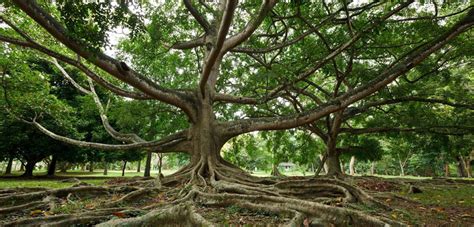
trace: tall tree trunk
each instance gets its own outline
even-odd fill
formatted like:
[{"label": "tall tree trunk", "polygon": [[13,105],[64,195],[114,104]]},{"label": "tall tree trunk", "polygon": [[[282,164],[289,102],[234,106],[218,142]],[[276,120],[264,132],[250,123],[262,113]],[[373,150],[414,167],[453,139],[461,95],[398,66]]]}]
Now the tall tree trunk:
[{"label": "tall tree trunk", "polygon": [[81,166],[81,171],[84,172],[85,172],[86,168],[86,164],[84,162]]},{"label": "tall tree trunk", "polygon": [[21,162],[20,165],[20,172],[23,171],[25,171],[25,166],[23,162]]},{"label": "tall tree trunk", "polygon": [[356,162],[356,158],[355,156],[351,156],[351,157],[349,165],[349,171],[351,176],[354,176],[356,173],[355,166]]},{"label": "tall tree trunk", "polygon": [[446,162],[444,166],[444,173],[445,177],[450,177],[450,175],[449,162]]},{"label": "tall tree trunk", "polygon": [[458,172],[458,176],[461,177],[467,177],[466,169],[464,160],[461,155],[457,157],[458,165],[457,164]]},{"label": "tall tree trunk", "polygon": [[158,153],[158,176],[160,179],[164,177],[164,175],[162,173],[162,165],[163,155],[162,153]]},{"label": "tall tree trunk", "polygon": [[152,157],[152,153],[153,152],[149,151],[148,150],[145,164],[144,177],[150,177],[151,175],[151,167]]},{"label": "tall tree trunk", "polygon": [[25,171],[22,176],[25,177],[32,177],[33,175],[34,168],[36,164],[36,162],[30,161],[26,163],[25,167]]},{"label": "tall tree trunk", "polygon": [[57,159],[57,155],[53,155],[50,163],[49,164],[47,174],[47,176],[54,176],[56,171]]},{"label": "tall tree trunk", "polygon": [[125,171],[127,163],[127,161],[123,161],[122,175],[122,177],[125,176]]},{"label": "tall tree trunk", "polygon": [[376,164],[375,161],[372,161],[371,164],[370,173],[371,175],[375,175],[376,173],[375,168]]},{"label": "tall tree trunk", "polygon": [[93,163],[94,165],[93,161],[90,161],[89,170],[89,172],[94,172],[94,168]]},{"label": "tall tree trunk", "polygon": [[109,163],[106,161],[104,161],[104,166],[103,175],[106,175],[104,176],[108,175],[108,167]]},{"label": "tall tree trunk", "polygon": [[139,160],[137,164],[137,173],[141,172],[141,160]]},{"label": "tall tree trunk", "polygon": [[13,160],[15,159],[12,157],[11,156],[8,160],[7,167],[6,165],[5,175],[10,175],[12,172]]}]

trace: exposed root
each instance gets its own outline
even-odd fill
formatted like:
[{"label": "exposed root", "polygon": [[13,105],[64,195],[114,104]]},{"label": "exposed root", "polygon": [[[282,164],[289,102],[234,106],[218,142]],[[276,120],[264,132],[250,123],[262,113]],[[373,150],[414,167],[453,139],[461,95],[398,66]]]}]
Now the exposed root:
[{"label": "exposed root", "polygon": [[127,226],[175,226],[178,224],[184,226],[212,226],[213,224],[206,220],[201,216],[195,212],[194,208],[188,203],[187,203],[153,211],[139,217],[126,219],[119,219],[113,220],[97,225],[97,227]]},{"label": "exposed root", "polygon": [[[377,208],[388,208],[358,188],[341,180],[326,178],[260,178],[252,176],[229,163],[225,162],[214,164],[208,160],[201,160],[183,168],[174,174],[163,179],[140,178],[129,180],[121,179],[107,187],[83,186],[61,189],[13,190],[0,192],[0,215],[18,212],[29,207],[35,207],[53,211],[65,202],[80,209],[70,214],[59,214],[0,223],[6,225],[30,225],[63,226],[78,224],[99,224],[99,226],[169,226],[176,225],[211,226],[219,224],[206,219],[199,213],[217,208],[235,206],[258,213],[263,211],[284,216],[285,226],[299,226],[303,224],[340,225],[354,225],[383,226],[387,225],[402,226],[403,224],[383,217],[370,215],[358,210],[357,204]],[[101,202],[96,202],[92,207],[93,211],[85,209],[82,200],[95,197],[102,198]],[[131,208],[120,208],[120,206],[131,206]],[[111,195],[116,199],[110,202]]]}]

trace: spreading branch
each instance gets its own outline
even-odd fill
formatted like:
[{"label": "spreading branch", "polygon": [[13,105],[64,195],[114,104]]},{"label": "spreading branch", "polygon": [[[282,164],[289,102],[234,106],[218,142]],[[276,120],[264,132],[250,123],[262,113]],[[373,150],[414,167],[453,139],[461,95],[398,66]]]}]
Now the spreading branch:
[{"label": "spreading branch", "polygon": [[222,50],[224,43],[232,21],[233,15],[237,5],[237,0],[227,0],[226,3],[225,10],[221,20],[214,47],[211,50],[205,62],[201,78],[199,85],[201,92],[204,97],[205,93],[205,87],[208,81],[211,71],[213,67],[218,66],[217,62],[219,62],[222,57],[224,52]]},{"label": "spreading branch", "polygon": [[381,72],[381,73],[368,83],[353,89],[329,101],[313,110],[298,114],[281,117],[270,117],[241,120],[230,122],[220,124],[231,129],[227,132],[231,135],[237,135],[243,133],[260,130],[273,130],[293,128],[307,124],[346,107],[353,103],[362,99],[374,93],[387,85],[403,74],[407,72],[420,63],[430,55],[440,49],[463,32],[471,28],[474,24],[474,10],[470,10],[468,14],[455,24],[445,33],[408,54],[402,59],[397,60],[395,64]]},{"label": "spreading branch", "polygon": [[188,100],[192,98],[188,94],[175,90],[166,89],[158,85],[150,79],[140,74],[132,69],[123,62],[117,60],[99,51],[91,51],[92,49],[87,45],[72,38],[65,28],[48,13],[32,0],[25,1],[19,0],[12,1],[25,13],[43,28],[58,41],[80,56],[108,73],[118,79],[138,89],[146,94],[166,103],[180,108],[192,119],[194,119],[193,106]]}]

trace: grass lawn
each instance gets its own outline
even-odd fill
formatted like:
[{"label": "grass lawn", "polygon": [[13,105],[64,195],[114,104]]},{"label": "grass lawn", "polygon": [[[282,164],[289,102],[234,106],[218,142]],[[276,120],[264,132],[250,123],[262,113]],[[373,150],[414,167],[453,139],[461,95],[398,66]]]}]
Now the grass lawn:
[{"label": "grass lawn", "polygon": [[[0,188],[28,187],[40,187],[61,188],[70,187],[75,183],[59,182],[63,179],[68,178],[77,178],[84,182],[95,185],[103,185],[105,181],[109,180],[113,178],[121,177],[121,171],[108,170],[108,176],[104,176],[102,170],[99,170],[92,172],[70,171],[66,173],[61,173],[57,172],[55,178],[45,177],[46,173],[44,172],[34,172],[35,177],[31,178],[19,178],[14,176],[19,176],[23,173],[19,172],[14,172],[12,176],[0,177]],[[126,171],[125,176],[126,177],[143,176],[143,172],[130,171]],[[168,175],[173,173],[177,170],[163,170],[163,175]],[[157,176],[159,172],[155,171],[152,171],[152,176]]]}]

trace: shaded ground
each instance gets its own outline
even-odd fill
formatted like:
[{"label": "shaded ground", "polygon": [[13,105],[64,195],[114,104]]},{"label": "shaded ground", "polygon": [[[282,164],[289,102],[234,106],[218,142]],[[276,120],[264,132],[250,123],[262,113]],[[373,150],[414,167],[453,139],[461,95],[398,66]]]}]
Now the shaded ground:
[{"label": "shaded ground", "polygon": [[[443,179],[425,179],[421,180],[409,179],[370,177],[348,177],[345,181],[358,186],[383,203],[391,207],[391,211],[360,206],[354,207],[367,213],[380,215],[412,225],[423,225],[436,226],[448,224],[453,225],[470,226],[474,221],[474,181]],[[11,215],[7,212],[0,212],[0,224],[16,220],[34,218],[51,218],[62,215],[73,215],[78,212],[89,212],[97,214],[104,213],[103,220],[140,216],[144,214],[152,207],[164,207],[171,201],[175,200],[178,196],[179,191],[151,191],[142,197],[121,202],[119,208],[107,208],[107,204],[120,199],[130,192],[125,189],[107,195],[88,198],[78,193],[73,196],[61,197],[52,210],[44,205],[26,208]],[[287,222],[291,219],[291,215],[283,213],[274,213],[261,210],[251,210],[234,205],[226,207],[217,207],[208,204],[196,207],[196,212],[205,218],[213,222],[225,224],[240,225],[258,225],[275,226]],[[54,178],[37,177],[29,179],[13,178],[0,178],[0,190],[17,187],[25,187],[30,188],[37,187],[64,188],[72,186],[76,182],[60,182],[70,176],[62,176]],[[83,182],[94,185],[112,185],[125,183],[133,178],[100,177],[88,176],[80,176],[79,179]],[[407,194],[410,184],[419,188],[424,192],[417,194]],[[100,218],[93,221],[83,223],[86,225],[95,223]],[[305,220],[309,224],[313,220]]]}]

